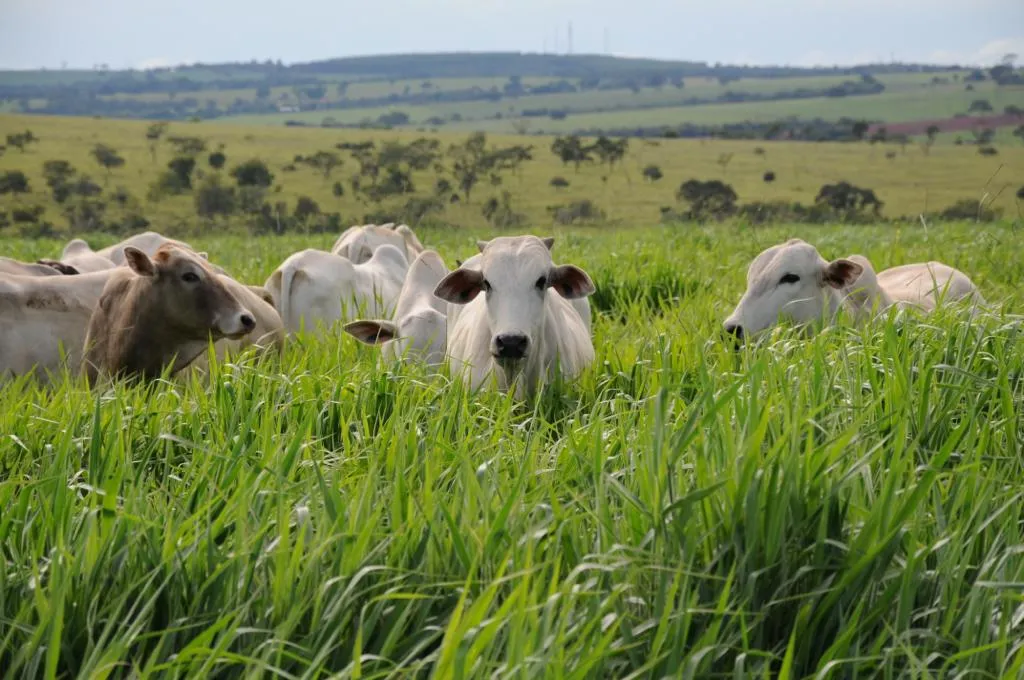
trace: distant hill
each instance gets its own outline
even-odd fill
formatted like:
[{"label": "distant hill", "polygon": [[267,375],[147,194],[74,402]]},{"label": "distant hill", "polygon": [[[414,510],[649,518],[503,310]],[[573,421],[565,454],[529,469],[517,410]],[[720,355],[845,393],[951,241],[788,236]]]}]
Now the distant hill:
[{"label": "distant hill", "polygon": [[[194,65],[146,70],[72,70],[0,71],[0,112],[168,120],[241,118],[250,123],[338,126],[440,128],[517,131],[631,130],[642,124],[655,127],[707,120],[710,125],[794,118],[837,121],[854,116],[874,122],[920,118],[933,102],[950,116],[965,112],[975,97],[989,96],[995,111],[1024,103],[1013,93],[1015,74],[995,74],[948,65],[890,63],[843,67],[744,66],[586,54],[573,55],[507,52],[455,52],[349,57],[286,65],[278,61]],[[900,101],[914,100],[914,110],[896,114],[892,94]],[[845,102],[860,101],[855,114]],[[730,105],[729,111],[715,111],[710,106]],[[765,120],[764,111],[773,111],[773,119]]]}]

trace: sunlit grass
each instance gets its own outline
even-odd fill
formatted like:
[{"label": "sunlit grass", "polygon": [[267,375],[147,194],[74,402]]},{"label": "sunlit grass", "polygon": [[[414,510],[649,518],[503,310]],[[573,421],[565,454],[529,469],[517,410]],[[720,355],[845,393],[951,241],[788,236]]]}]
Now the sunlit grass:
[{"label": "sunlit grass", "polygon": [[[299,339],[279,358],[242,357],[201,378],[89,392],[73,377],[46,391],[23,379],[0,388],[0,664],[4,677],[883,677],[1020,677],[1024,663],[1024,327],[1020,318],[1022,277],[1010,227],[903,230],[889,227],[741,230],[726,227],[559,232],[555,260],[581,265],[595,277],[595,364],[574,384],[553,386],[529,405],[498,394],[476,394],[414,366],[382,366],[378,352],[342,334],[327,342]],[[842,323],[808,339],[786,327],[739,353],[721,339],[719,326],[742,291],[746,264],[761,248],[795,235],[818,244],[826,258],[865,252],[879,268],[930,257],[956,264],[970,274],[997,309],[972,322],[950,309],[929,318],[888,318],[858,329]],[[209,238],[194,242],[240,279],[258,283],[289,253],[305,245],[330,245],[313,240]],[[452,261],[472,254],[477,233],[423,232],[420,238]],[[4,242],[5,251],[27,256],[52,253],[56,242]]]}]

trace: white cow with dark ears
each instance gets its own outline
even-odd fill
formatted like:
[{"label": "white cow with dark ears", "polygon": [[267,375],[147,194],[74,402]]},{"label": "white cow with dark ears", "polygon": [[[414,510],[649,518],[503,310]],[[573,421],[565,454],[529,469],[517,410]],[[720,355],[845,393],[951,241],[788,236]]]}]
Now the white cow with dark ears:
[{"label": "white cow with dark ears", "polygon": [[573,379],[593,362],[595,353],[588,327],[569,301],[590,296],[596,289],[585,271],[573,265],[554,265],[550,251],[554,239],[527,236],[499,237],[487,242],[479,242],[480,258],[473,268],[461,267],[449,274],[437,285],[434,294],[449,303],[447,345],[453,373],[461,375],[469,387],[476,389],[489,383],[504,391],[514,388],[517,397],[531,397],[540,386],[554,378],[556,367],[563,378]]},{"label": "white cow with dark ears", "polygon": [[747,289],[734,311],[724,323],[725,330],[739,339],[748,338],[782,321],[805,324],[822,321],[832,322],[841,309],[846,308],[859,321],[894,305],[930,312],[943,302],[949,303],[967,299],[980,303],[984,301],[968,277],[954,268],[939,262],[918,263],[900,266],[876,274],[868,259],[859,255],[828,261],[821,256],[815,247],[799,239],[791,239],[785,243],[768,248],[757,256],[747,270]]}]

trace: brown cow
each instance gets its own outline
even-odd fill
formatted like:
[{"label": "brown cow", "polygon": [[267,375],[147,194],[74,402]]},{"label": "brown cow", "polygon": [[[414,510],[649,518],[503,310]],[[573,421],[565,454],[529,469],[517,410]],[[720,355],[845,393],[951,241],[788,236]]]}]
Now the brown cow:
[{"label": "brown cow", "polygon": [[158,249],[152,259],[142,251],[130,245],[123,250],[129,268],[113,270],[90,320],[85,342],[84,370],[90,382],[94,383],[100,374],[121,375],[151,379],[159,377],[170,363],[172,374],[186,366],[208,347],[210,341],[225,338],[239,339],[254,330],[255,320],[219,278],[206,261],[192,252],[166,243]]}]

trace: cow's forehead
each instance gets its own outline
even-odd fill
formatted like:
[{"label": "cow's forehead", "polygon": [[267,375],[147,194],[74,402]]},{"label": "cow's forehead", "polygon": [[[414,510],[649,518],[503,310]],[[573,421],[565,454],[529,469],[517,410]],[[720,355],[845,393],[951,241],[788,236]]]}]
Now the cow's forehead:
[{"label": "cow's forehead", "polygon": [[212,271],[208,266],[206,261],[197,254],[185,250],[172,244],[165,244],[158,249],[153,258],[154,262],[163,263],[170,268],[175,268],[186,264],[190,264],[208,272],[212,273]]},{"label": "cow's forehead", "polygon": [[[814,246],[801,241],[794,240],[784,244],[775,246],[764,251],[752,262],[748,270],[748,281],[753,282],[769,274],[773,276],[777,273],[800,272],[805,272],[820,265],[822,258]],[[784,268],[788,272],[781,272]]]},{"label": "cow's forehead", "polygon": [[520,273],[529,273],[550,268],[552,261],[550,252],[541,239],[533,236],[521,237],[497,237],[491,240],[482,253],[483,269],[488,272],[501,272],[511,276]]}]

